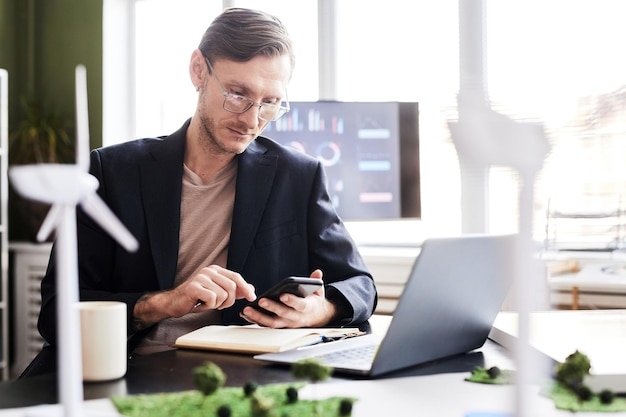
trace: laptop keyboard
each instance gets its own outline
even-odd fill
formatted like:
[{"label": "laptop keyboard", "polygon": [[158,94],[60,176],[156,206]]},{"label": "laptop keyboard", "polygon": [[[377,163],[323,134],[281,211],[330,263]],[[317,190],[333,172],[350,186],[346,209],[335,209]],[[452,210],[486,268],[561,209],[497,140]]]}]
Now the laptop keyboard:
[{"label": "laptop keyboard", "polygon": [[377,344],[373,344],[369,345],[365,345],[347,349],[331,352],[317,356],[318,359],[327,366],[335,366],[340,367],[349,364],[353,366],[362,366],[371,364],[376,353],[378,346]]}]

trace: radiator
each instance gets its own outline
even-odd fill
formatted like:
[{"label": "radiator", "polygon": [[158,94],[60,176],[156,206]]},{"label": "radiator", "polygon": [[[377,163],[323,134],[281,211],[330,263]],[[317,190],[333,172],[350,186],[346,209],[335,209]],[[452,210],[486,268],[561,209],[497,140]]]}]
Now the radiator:
[{"label": "radiator", "polygon": [[49,258],[51,244],[25,244],[18,243],[10,245],[13,264],[13,284],[14,292],[13,302],[14,322],[13,353],[11,375],[16,378],[28,365],[40,350],[44,342],[37,329],[37,322],[41,306],[40,283],[45,274]]}]

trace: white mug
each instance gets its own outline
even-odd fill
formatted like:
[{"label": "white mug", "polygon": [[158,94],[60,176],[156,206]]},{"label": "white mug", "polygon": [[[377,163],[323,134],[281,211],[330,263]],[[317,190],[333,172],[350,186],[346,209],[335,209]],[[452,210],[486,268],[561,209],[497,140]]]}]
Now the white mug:
[{"label": "white mug", "polygon": [[127,370],[127,316],[125,303],[116,301],[85,301],[79,303],[81,330],[82,360],[82,368],[83,380],[88,382],[114,380],[123,377]]}]

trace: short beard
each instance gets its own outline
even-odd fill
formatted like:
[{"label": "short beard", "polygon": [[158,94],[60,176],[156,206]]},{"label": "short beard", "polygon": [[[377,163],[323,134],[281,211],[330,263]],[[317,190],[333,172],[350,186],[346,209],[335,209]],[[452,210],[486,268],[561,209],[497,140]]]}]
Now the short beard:
[{"label": "short beard", "polygon": [[203,150],[208,151],[212,153],[234,153],[224,148],[219,142],[218,142],[214,133],[215,131],[215,124],[213,119],[201,113],[199,116],[200,120],[201,134],[199,140],[199,144]]}]

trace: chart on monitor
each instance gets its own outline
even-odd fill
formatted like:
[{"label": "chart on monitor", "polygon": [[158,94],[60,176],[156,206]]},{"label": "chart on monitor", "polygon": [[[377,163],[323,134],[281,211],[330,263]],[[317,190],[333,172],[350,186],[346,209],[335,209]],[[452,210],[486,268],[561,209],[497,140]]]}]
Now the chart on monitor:
[{"label": "chart on monitor", "polygon": [[419,218],[421,214],[420,203],[418,103],[394,102],[349,102],[320,101],[316,102],[292,102],[290,111],[282,118],[266,127],[263,135],[317,158],[324,166],[328,181],[327,187],[334,206],[343,220],[370,220],[412,218]]}]

